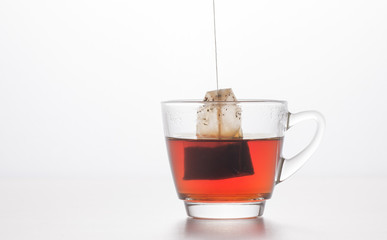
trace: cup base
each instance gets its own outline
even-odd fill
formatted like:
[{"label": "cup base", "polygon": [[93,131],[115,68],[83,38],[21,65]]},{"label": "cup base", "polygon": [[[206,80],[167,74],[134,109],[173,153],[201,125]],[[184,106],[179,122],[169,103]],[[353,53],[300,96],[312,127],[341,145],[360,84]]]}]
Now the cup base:
[{"label": "cup base", "polygon": [[265,201],[253,202],[248,202],[242,203],[238,202],[224,203],[225,202],[217,203],[207,203],[199,202],[185,201],[185,206],[188,216],[195,218],[208,219],[233,219],[254,218],[263,215],[265,205]]}]

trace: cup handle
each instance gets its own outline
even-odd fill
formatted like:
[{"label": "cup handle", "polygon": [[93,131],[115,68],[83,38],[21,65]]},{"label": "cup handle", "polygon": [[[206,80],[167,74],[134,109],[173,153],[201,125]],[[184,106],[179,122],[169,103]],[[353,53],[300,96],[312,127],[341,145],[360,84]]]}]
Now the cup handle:
[{"label": "cup handle", "polygon": [[282,158],[280,165],[279,171],[279,175],[277,179],[277,184],[285,180],[291,176],[300,169],[316,150],[322,139],[325,126],[325,120],[322,114],[316,111],[303,111],[305,112],[294,113],[296,114],[289,113],[287,130],[293,126],[301,122],[309,120],[313,120],[316,122],[317,126],[315,134],[312,140],[307,147],[306,147],[300,152],[292,158],[286,159]]}]

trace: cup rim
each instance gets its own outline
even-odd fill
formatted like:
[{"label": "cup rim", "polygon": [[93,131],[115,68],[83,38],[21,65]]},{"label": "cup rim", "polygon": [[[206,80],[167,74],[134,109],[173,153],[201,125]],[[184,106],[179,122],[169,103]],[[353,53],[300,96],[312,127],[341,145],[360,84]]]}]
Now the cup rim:
[{"label": "cup rim", "polygon": [[235,101],[206,101],[194,99],[189,99],[185,100],[173,100],[161,101],[161,104],[178,103],[198,103],[202,104],[215,103],[276,103],[287,104],[287,101],[283,100],[279,100],[263,99],[243,99]]}]

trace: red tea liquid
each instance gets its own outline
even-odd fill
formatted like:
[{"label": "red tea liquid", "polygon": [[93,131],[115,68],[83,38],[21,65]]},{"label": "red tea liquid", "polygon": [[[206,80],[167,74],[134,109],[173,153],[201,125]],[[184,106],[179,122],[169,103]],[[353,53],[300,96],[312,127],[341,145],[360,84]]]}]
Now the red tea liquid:
[{"label": "red tea liquid", "polygon": [[270,198],[275,183],[276,171],[280,156],[283,138],[253,139],[220,140],[167,138],[167,145],[169,153],[171,167],[177,191],[180,199],[196,201],[214,201],[218,202],[223,201],[230,201],[234,202],[243,201],[254,201],[268,199]]}]

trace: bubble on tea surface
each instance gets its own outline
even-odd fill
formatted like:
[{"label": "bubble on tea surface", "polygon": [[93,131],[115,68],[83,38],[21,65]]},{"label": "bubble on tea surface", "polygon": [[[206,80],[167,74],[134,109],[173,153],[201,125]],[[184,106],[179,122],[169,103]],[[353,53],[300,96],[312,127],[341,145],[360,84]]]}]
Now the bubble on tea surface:
[{"label": "bubble on tea surface", "polygon": [[221,89],[207,92],[205,96],[204,101],[208,102],[198,109],[197,120],[197,130],[196,134],[198,138],[216,138],[220,139],[235,138],[242,138],[241,121],[241,108],[235,103],[237,100],[231,88],[227,89]]}]

